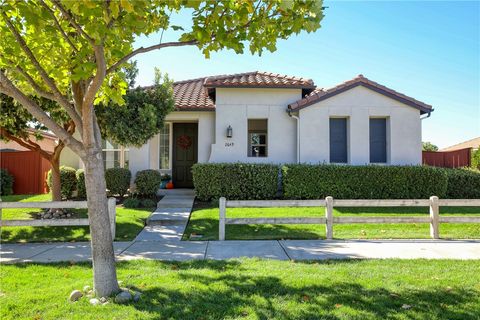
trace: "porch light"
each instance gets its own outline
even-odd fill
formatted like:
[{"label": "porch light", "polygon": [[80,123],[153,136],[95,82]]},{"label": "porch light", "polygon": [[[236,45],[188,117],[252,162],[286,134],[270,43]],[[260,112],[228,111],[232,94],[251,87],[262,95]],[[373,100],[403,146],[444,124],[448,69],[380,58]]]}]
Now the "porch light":
[{"label": "porch light", "polygon": [[226,134],[227,138],[232,138],[233,134],[233,130],[231,126],[230,125],[227,127],[227,131]]}]

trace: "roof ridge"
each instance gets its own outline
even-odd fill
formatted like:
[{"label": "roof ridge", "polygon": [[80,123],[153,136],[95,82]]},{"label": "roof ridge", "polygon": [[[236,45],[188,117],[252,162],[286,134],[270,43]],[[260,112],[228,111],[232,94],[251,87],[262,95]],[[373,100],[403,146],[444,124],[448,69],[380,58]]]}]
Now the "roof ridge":
[{"label": "roof ridge", "polygon": [[447,149],[460,145],[473,141],[477,139],[480,139],[480,135],[479,137],[477,137],[461,142],[455,144],[444,148],[442,148],[442,150]]}]

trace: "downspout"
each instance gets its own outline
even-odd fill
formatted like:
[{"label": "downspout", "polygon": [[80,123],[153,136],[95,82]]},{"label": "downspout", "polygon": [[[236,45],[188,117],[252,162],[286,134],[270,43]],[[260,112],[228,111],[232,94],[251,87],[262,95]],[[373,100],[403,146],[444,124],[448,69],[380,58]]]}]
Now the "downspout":
[{"label": "downspout", "polygon": [[426,117],[422,117],[424,118],[420,117],[420,120],[423,120],[429,118],[431,115],[431,113],[433,110],[429,112],[428,112]]},{"label": "downspout", "polygon": [[290,106],[287,110],[288,114],[290,117],[295,119],[297,124],[297,132],[296,136],[297,138],[296,151],[296,155],[297,163],[300,163],[300,121],[299,117],[292,114],[292,109],[291,111]]}]

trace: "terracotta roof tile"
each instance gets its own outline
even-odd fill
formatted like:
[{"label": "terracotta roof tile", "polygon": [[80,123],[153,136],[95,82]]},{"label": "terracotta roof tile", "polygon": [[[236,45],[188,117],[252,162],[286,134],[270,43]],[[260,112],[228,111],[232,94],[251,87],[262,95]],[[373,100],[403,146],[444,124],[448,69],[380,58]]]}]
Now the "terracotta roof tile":
[{"label": "terracotta roof tile", "polygon": [[214,103],[208,95],[207,89],[203,85],[205,78],[199,78],[190,80],[175,82],[173,86],[175,105],[176,108],[182,110],[215,110],[215,106]]},{"label": "terracotta roof tile", "polygon": [[242,73],[236,74],[207,77],[204,83],[205,87],[213,88],[218,87],[251,87],[294,88],[311,89],[315,88],[314,82],[310,79],[289,76],[271,73],[256,71],[252,72]]},{"label": "terracotta roof tile", "polygon": [[452,146],[447,147],[440,150],[441,151],[450,151],[462,149],[467,148],[479,149],[480,147],[480,137],[478,137],[467,141],[456,144]]},{"label": "terracotta roof tile", "polygon": [[362,85],[366,87],[404,103],[418,109],[423,113],[427,113],[433,111],[432,106],[405,95],[378,83],[368,79],[361,74],[354,78],[329,89],[317,89],[300,100],[293,103],[288,106],[290,110],[298,110],[323,100],[350,89],[359,85]]}]

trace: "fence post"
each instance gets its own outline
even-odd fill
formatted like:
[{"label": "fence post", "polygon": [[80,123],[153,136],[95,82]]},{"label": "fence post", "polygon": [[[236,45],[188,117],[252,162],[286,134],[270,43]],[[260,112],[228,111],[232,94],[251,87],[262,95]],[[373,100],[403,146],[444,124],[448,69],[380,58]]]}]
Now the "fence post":
[{"label": "fence post", "polygon": [[225,229],[226,209],[226,199],[225,197],[221,197],[219,200],[219,239],[220,241],[224,241],[225,239]]},{"label": "fence post", "polygon": [[110,223],[110,227],[112,235],[112,240],[116,239],[115,238],[116,230],[116,200],[114,197],[110,197],[109,199],[108,197],[108,211]]},{"label": "fence post", "polygon": [[431,196],[430,199],[430,211],[429,209],[430,217],[430,236],[434,239],[439,239],[439,224],[440,220],[439,215],[439,205],[438,200],[439,200],[437,196]]},{"label": "fence post", "polygon": [[326,239],[330,240],[333,239],[333,197],[329,196],[328,195],[325,199],[326,203],[326,212],[325,210],[326,218]]}]

